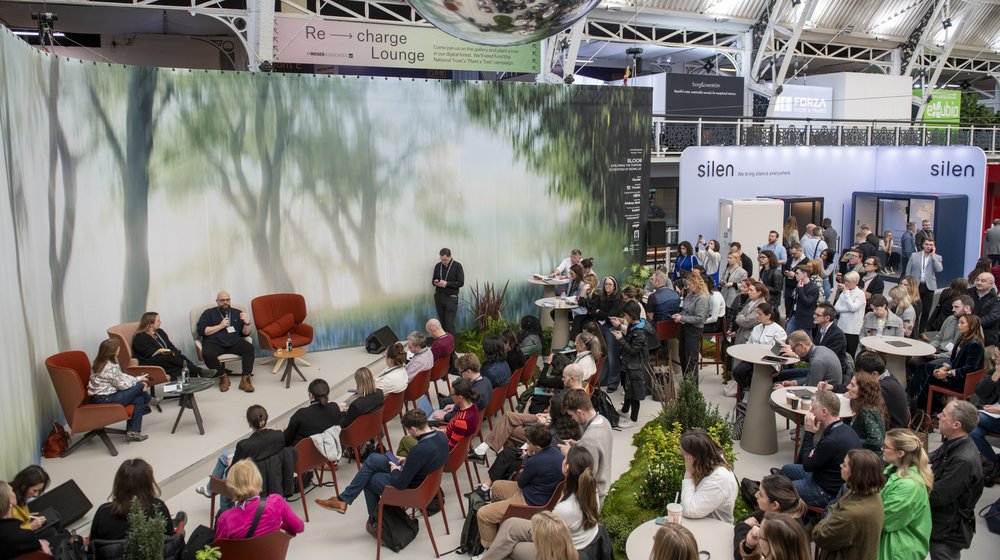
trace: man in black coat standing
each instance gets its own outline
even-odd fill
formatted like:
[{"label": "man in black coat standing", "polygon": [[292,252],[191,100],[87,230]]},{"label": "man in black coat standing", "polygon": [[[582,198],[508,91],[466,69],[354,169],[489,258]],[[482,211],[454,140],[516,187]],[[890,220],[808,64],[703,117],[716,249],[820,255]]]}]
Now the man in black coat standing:
[{"label": "man in black coat standing", "polygon": [[464,286],[464,271],[462,265],[453,259],[449,248],[442,248],[439,252],[439,262],[435,265],[432,279],[432,283],[435,287],[434,301],[438,317],[442,324],[444,330],[456,336],[456,320],[458,305],[458,296],[460,288]]},{"label": "man in black coat standing", "polygon": [[961,550],[969,548],[976,528],[975,507],[983,491],[984,483],[979,451],[969,435],[978,425],[979,415],[976,407],[967,401],[956,400],[949,403],[938,416],[939,426],[944,441],[942,445],[929,456],[934,478],[933,488],[929,496],[932,520],[932,528],[930,542],[930,555],[932,560],[958,560],[961,556]]}]

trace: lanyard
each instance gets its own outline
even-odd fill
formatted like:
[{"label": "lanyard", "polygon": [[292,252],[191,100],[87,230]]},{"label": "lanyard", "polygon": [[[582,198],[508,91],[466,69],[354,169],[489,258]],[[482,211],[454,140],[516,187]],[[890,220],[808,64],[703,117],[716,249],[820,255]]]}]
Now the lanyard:
[{"label": "lanyard", "polygon": [[449,269],[450,271],[451,261],[448,265],[440,264],[440,269],[439,280],[447,280]]},{"label": "lanyard", "polygon": [[158,345],[164,349],[168,349],[168,346],[162,340],[158,335],[156,331],[154,331],[153,335],[152,333],[152,338],[156,341]]}]

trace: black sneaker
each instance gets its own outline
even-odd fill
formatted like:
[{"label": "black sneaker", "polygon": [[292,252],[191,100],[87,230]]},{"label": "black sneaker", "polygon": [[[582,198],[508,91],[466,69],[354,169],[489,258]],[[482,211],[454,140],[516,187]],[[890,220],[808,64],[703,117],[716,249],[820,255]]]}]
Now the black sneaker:
[{"label": "black sneaker", "polygon": [[468,453],[467,459],[472,462],[476,463],[480,465],[485,465],[486,461],[486,455],[477,454],[474,450],[470,450],[469,455]]}]

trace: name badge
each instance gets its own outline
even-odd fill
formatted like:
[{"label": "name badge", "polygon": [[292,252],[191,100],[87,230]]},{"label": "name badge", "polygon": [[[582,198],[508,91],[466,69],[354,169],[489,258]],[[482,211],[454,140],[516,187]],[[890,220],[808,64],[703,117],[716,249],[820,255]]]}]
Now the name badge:
[{"label": "name badge", "polygon": [[235,327],[234,327],[230,325],[226,329],[228,333],[235,333],[236,331]]}]

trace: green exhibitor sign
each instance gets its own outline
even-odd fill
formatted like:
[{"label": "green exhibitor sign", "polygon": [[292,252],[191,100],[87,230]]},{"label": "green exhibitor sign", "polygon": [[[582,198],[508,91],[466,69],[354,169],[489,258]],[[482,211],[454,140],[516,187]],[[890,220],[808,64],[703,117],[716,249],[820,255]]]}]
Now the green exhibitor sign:
[{"label": "green exhibitor sign", "polygon": [[511,47],[496,47],[473,44],[457,39],[435,28],[308,19],[285,16],[275,16],[274,62],[450,70],[466,70],[537,73],[540,67],[540,49],[538,43]]},{"label": "green exhibitor sign", "polygon": [[[930,124],[935,123],[941,124],[956,123],[960,123],[961,103],[961,92],[954,90],[947,90],[935,89],[931,95],[931,100],[925,104],[923,118],[923,122]],[[919,97],[923,95],[923,90],[913,90],[915,96]]]}]

